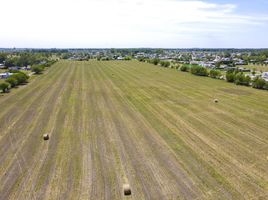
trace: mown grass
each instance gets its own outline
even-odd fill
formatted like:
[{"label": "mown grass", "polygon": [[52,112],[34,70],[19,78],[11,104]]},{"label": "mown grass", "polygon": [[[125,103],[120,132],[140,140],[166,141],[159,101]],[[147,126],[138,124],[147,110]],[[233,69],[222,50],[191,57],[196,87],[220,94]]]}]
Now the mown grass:
[{"label": "mown grass", "polygon": [[[0,138],[1,145],[4,145],[11,133],[16,142],[13,149],[0,148],[2,157],[0,176],[3,183],[0,190],[6,197],[16,197],[28,198],[33,190],[37,198],[48,199],[122,199],[122,184],[128,182],[133,188],[133,199],[167,199],[167,195],[174,199],[178,197],[186,199],[255,199],[267,197],[268,183],[268,161],[267,157],[268,147],[268,92],[231,84],[224,81],[195,76],[172,69],[163,68],[149,64],[132,61],[116,61],[102,62],[96,61],[82,62],[60,61],[45,74],[37,77],[27,85],[1,97],[0,101],[3,107],[0,113],[0,120],[5,121],[0,127],[4,129],[12,125],[12,130],[3,132]],[[11,174],[9,178],[1,173],[13,171],[19,162],[11,156],[17,153],[19,161],[26,164],[22,165],[22,173]],[[51,136],[49,141],[43,142],[41,135],[47,131]],[[10,193],[1,190],[8,187]],[[215,98],[219,100],[218,104],[213,103]],[[31,123],[25,123],[31,117]]]},{"label": "mown grass", "polygon": [[[190,175],[197,176],[197,181],[200,179],[205,186],[204,193],[208,193],[209,190],[214,190],[215,195],[221,186],[229,192],[233,198],[241,198],[244,194],[237,188],[235,184],[244,185],[246,193],[247,188],[253,187],[253,182],[258,181],[260,188],[264,189],[263,179],[260,174],[256,175],[254,171],[263,169],[267,164],[267,160],[265,160],[265,150],[267,150],[267,137],[264,127],[259,127],[261,119],[256,118],[250,119],[256,113],[266,113],[268,107],[266,106],[268,94],[264,91],[256,91],[251,88],[236,86],[223,81],[215,80],[203,77],[195,77],[185,73],[175,71],[171,69],[163,69],[156,66],[134,62],[127,62],[123,63],[104,63],[109,74],[114,74],[115,78],[113,80],[126,96],[127,100],[132,103],[133,107],[140,112],[173,150],[178,156]],[[263,166],[258,169],[257,165],[255,170],[242,172],[246,179],[232,182],[232,178],[239,170],[234,165],[235,172],[228,171],[224,166],[229,166],[232,159],[234,159],[243,165],[247,166],[252,163],[263,162]],[[258,149],[262,149],[263,156],[261,157],[251,152],[254,148]],[[181,120],[187,123],[185,127],[181,128],[175,125]],[[219,98],[220,103],[216,108],[213,102],[213,98]],[[193,146],[186,134],[192,135],[191,140],[195,139],[197,143]],[[262,138],[263,144],[259,143],[257,138],[253,135],[256,131],[258,135],[258,138]],[[200,174],[205,169],[211,177]],[[215,151],[215,145],[219,145],[222,150]],[[229,143],[237,146],[232,147],[229,145],[225,147],[225,143]],[[245,180],[249,177],[252,177],[252,182]],[[215,180],[214,184],[222,185],[214,187],[212,178]],[[202,154],[196,150],[199,148],[203,150]],[[226,147],[231,149],[226,149],[228,154],[223,153]],[[248,158],[248,163],[244,162],[244,158]],[[250,150],[243,147],[250,146]],[[239,149],[240,147],[244,149],[244,152]],[[254,197],[253,192],[249,196]],[[199,134],[202,138],[197,138]],[[213,142],[213,138],[218,139]],[[227,198],[223,194],[222,198]],[[253,148],[254,145],[260,145]],[[213,154],[209,153],[211,150]]]}]

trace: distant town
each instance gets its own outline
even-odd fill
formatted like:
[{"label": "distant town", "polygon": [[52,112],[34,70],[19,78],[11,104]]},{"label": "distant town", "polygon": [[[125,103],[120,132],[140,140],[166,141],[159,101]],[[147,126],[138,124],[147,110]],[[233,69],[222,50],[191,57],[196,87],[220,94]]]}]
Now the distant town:
[{"label": "distant town", "polygon": [[38,73],[43,70],[44,66],[49,62],[63,59],[77,61],[83,61],[93,59],[100,61],[108,61],[113,60],[117,61],[134,60],[151,63],[165,67],[174,68],[183,71],[190,71],[191,66],[198,66],[209,70],[205,74],[209,75],[211,71],[215,74],[215,70],[218,75],[213,78],[217,78],[227,80],[228,82],[235,82],[235,78],[233,77],[228,81],[227,72],[234,71],[243,73],[243,77],[238,77],[245,80],[241,81],[241,85],[252,85],[255,79],[261,79],[261,89],[264,88],[268,81],[268,49],[152,49],[148,48],[132,49],[22,49],[12,48],[8,49],[2,48],[0,51],[0,79],[8,79],[17,70],[25,72],[30,71],[29,76],[33,73]]}]

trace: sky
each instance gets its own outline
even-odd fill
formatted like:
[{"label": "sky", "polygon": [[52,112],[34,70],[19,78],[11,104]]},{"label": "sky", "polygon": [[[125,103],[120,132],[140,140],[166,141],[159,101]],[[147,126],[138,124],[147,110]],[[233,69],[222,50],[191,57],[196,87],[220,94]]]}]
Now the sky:
[{"label": "sky", "polygon": [[171,0],[22,0],[0,0],[1,10],[0,47],[10,48],[14,47],[19,48],[143,48],[252,48],[268,48],[268,0]]}]

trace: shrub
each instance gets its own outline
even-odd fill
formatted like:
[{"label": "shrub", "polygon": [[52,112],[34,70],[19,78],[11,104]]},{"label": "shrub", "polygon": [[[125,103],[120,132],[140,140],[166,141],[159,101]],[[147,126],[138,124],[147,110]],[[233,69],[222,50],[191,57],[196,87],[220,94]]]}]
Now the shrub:
[{"label": "shrub", "polygon": [[245,76],[244,81],[244,85],[249,86],[251,83],[252,82],[250,77],[249,76]]},{"label": "shrub", "polygon": [[44,65],[45,67],[49,67],[58,61],[55,60],[51,60],[47,61]]},{"label": "shrub", "polygon": [[127,61],[128,61],[132,59],[130,56],[128,56],[123,59]]},{"label": "shrub", "polygon": [[18,80],[13,77],[10,77],[5,80],[5,81],[10,84],[11,87],[16,87],[14,86],[18,85]]},{"label": "shrub", "polygon": [[150,63],[155,64],[153,65],[158,65],[160,61],[159,59],[155,58],[151,60]]},{"label": "shrub", "polygon": [[264,88],[264,89],[268,90],[268,82],[266,82]]},{"label": "shrub", "polygon": [[189,67],[187,65],[183,65],[180,67],[180,71],[185,72],[189,71]]},{"label": "shrub", "polygon": [[251,81],[250,77],[246,76],[242,73],[237,73],[235,76],[235,82],[234,80],[235,84],[239,85],[243,85],[247,86],[249,85]]},{"label": "shrub", "polygon": [[144,62],[147,60],[143,57],[137,59],[139,60],[137,61]]},{"label": "shrub", "polygon": [[213,70],[215,69],[211,70],[210,70],[209,74],[211,78],[220,78],[221,76],[221,72],[218,70]]},{"label": "shrub", "polygon": [[7,92],[9,88],[9,84],[4,82],[5,83],[0,83],[0,91],[1,89],[3,93]]},{"label": "shrub", "polygon": [[195,75],[202,76],[208,76],[208,72],[206,68],[196,65],[193,65],[190,70],[191,73]]},{"label": "shrub", "polygon": [[17,80],[19,86],[20,85],[26,83],[29,77],[29,75],[28,77],[25,73],[21,72],[19,73],[13,74],[13,75],[9,77],[14,78]]},{"label": "shrub", "polygon": [[235,80],[235,74],[233,72],[229,71],[227,71],[226,76],[226,81],[229,82],[234,82]]},{"label": "shrub", "polygon": [[252,86],[254,87],[252,88],[260,89],[264,89],[266,84],[266,81],[263,79],[259,77],[256,77],[253,81]]},{"label": "shrub", "polygon": [[20,73],[20,71],[19,70],[15,70],[9,69],[8,71],[11,73]]},{"label": "shrub", "polygon": [[160,64],[162,67],[169,67],[170,66],[170,62],[168,61],[161,61]]},{"label": "shrub", "polygon": [[44,69],[44,66],[38,65],[34,65],[36,66],[32,66],[31,70],[37,74],[41,74]]}]

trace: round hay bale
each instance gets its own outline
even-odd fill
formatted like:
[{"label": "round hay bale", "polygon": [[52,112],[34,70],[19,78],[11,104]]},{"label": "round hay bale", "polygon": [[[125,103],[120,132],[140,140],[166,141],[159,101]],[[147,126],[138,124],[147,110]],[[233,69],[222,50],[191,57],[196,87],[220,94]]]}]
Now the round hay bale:
[{"label": "round hay bale", "polygon": [[123,187],[124,195],[127,196],[131,195],[131,189],[129,184],[124,184]]},{"label": "round hay bale", "polygon": [[48,134],[44,134],[43,137],[44,140],[49,140],[49,135]]},{"label": "round hay bale", "polygon": [[218,103],[219,102],[218,99],[214,99],[214,103]]}]

